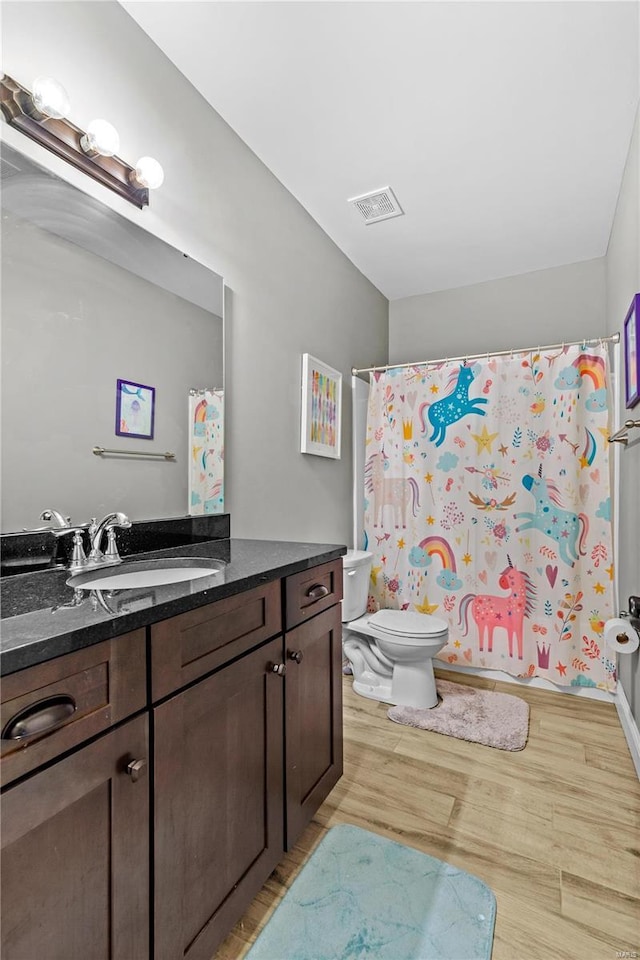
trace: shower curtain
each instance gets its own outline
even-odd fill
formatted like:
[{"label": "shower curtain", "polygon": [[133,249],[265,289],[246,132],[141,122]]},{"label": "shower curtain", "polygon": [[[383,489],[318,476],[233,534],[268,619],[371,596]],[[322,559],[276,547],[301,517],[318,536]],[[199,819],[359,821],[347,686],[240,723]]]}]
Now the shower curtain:
[{"label": "shower curtain", "polygon": [[395,608],[418,611],[445,619],[449,628],[449,642],[438,658],[449,663],[502,670],[519,677],[541,676],[559,685],[588,686],[615,690],[616,669],[603,644],[604,622],[613,615],[613,564],[608,434],[608,359],[605,345],[593,348],[577,347],[492,358],[481,362],[391,369],[371,376],[365,459],[365,544],[374,554],[368,609]]}]

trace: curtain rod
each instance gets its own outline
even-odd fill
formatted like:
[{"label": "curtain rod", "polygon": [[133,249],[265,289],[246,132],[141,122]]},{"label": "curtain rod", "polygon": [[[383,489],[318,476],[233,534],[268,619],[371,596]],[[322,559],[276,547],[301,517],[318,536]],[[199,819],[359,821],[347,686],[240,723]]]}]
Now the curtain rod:
[{"label": "curtain rod", "polygon": [[363,373],[382,371],[393,369],[435,365],[444,363],[486,359],[493,357],[521,354],[559,349],[563,349],[569,346],[580,345],[584,346],[607,343],[617,343],[621,340],[619,332],[609,336],[571,341],[547,345],[497,351],[490,351],[477,354],[455,357],[450,357],[434,360],[397,364],[391,364],[361,368],[352,367],[351,372],[353,376]]}]

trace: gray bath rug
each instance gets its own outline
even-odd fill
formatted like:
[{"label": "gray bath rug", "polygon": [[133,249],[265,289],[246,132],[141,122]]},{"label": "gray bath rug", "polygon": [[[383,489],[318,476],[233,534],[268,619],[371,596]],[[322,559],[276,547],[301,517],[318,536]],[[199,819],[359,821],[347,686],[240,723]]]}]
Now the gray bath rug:
[{"label": "gray bath rug", "polygon": [[423,709],[404,706],[394,706],[389,709],[388,716],[394,722],[423,729],[509,751],[523,750],[527,740],[529,721],[529,705],[518,697],[437,679],[436,686],[441,699],[437,706],[431,709]]}]

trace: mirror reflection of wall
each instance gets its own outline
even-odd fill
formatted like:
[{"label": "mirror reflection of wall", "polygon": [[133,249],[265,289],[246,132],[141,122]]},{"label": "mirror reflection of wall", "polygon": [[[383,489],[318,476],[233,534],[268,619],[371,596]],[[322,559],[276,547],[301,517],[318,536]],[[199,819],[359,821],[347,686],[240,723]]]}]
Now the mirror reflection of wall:
[{"label": "mirror reflection of wall", "polygon": [[[224,386],[223,356],[222,279],[13,151],[3,149],[2,237],[2,532],[38,527],[40,512],[52,506],[79,522],[120,509],[136,520],[185,515],[189,510],[189,389]],[[116,383],[119,378],[155,387],[154,440],[115,436]],[[95,457],[91,450],[94,446],[176,453],[176,461]]]}]

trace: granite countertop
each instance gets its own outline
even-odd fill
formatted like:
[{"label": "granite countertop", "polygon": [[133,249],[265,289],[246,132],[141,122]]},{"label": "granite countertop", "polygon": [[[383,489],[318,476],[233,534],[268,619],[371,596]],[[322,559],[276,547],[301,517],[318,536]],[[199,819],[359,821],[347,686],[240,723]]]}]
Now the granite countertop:
[{"label": "granite countertop", "polygon": [[201,579],[160,586],[113,591],[79,590],[65,584],[70,575],[66,569],[55,568],[0,579],[1,627],[0,650],[0,674],[6,675],[33,665],[247,590],[259,585],[338,558],[347,552],[344,545],[252,540],[225,539],[138,554],[128,561],[173,557],[205,557],[225,560],[223,571]]}]

